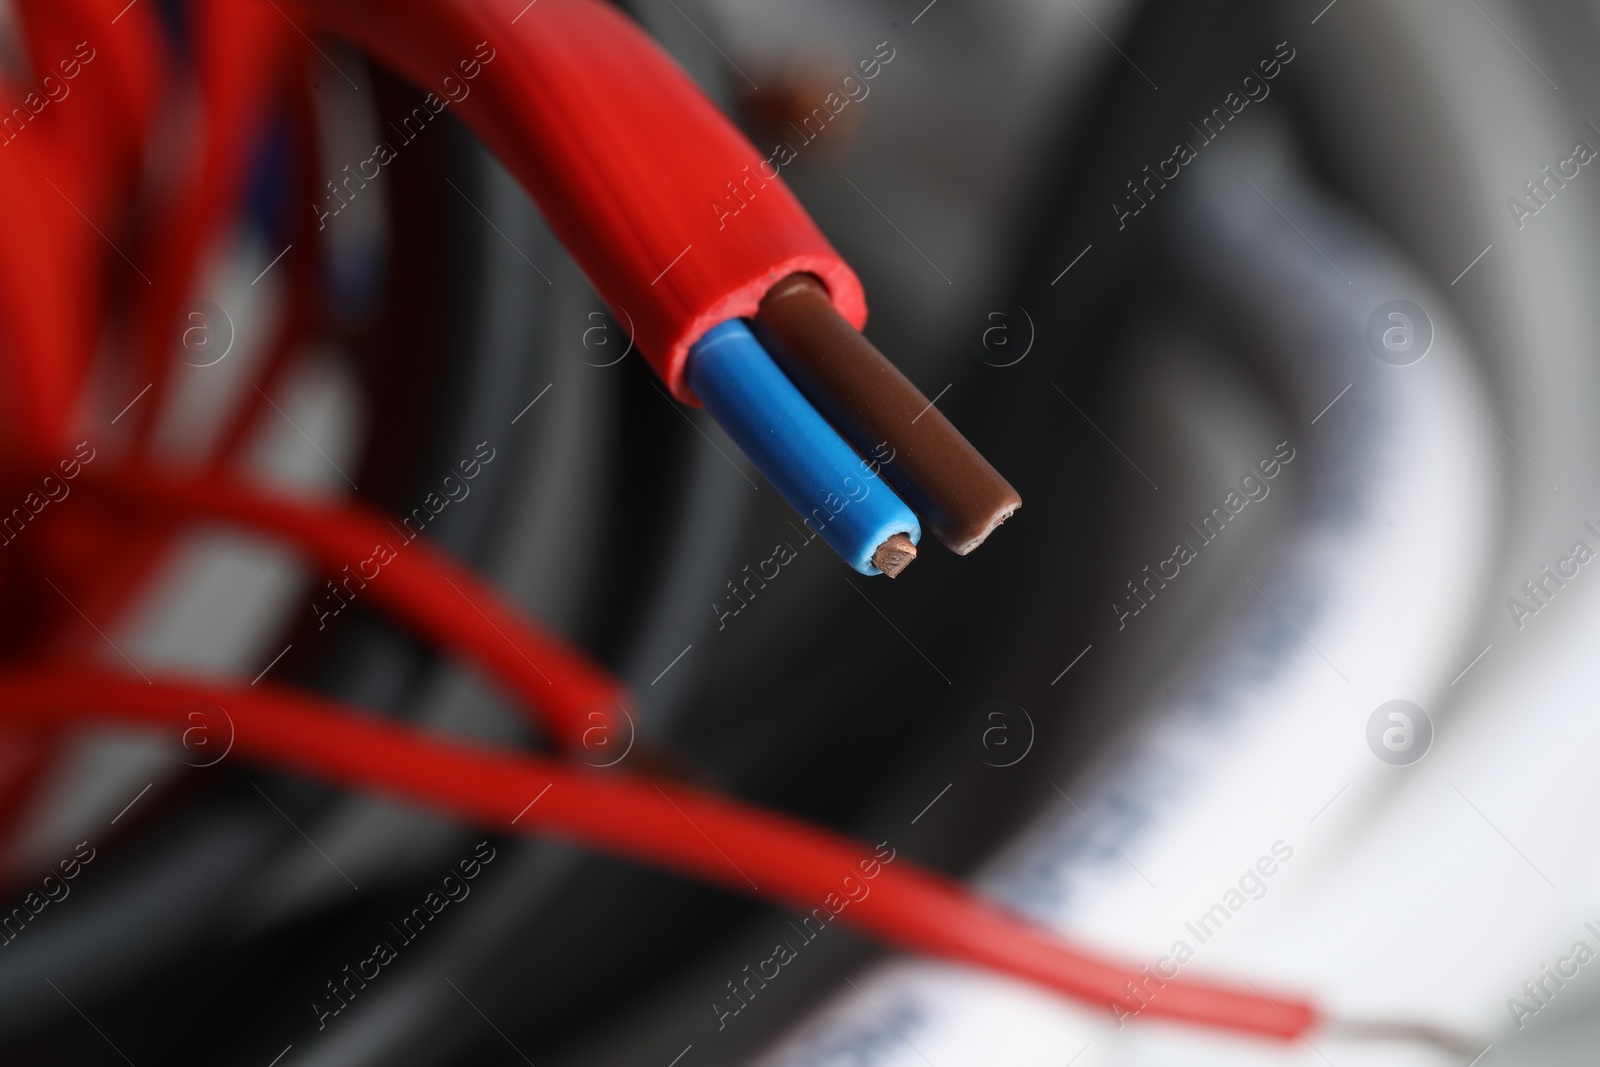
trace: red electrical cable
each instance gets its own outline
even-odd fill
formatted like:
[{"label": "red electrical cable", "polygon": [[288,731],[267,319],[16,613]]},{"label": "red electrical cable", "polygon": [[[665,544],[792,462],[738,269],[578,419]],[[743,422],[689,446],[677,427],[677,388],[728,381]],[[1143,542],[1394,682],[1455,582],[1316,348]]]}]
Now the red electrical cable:
[{"label": "red electrical cable", "polygon": [[108,477],[86,470],[77,483],[79,493],[116,505],[110,514],[83,518],[118,528],[123,516],[220,521],[279,538],[311,557],[328,573],[339,577],[338,590],[386,609],[428,638],[481,666],[508,689],[562,748],[581,748],[586,733],[599,728],[612,740],[626,735],[617,713],[632,703],[623,686],[559,638],[534,625],[489,586],[420,537],[353,504],[292,499],[227,478],[173,478],[131,466]]},{"label": "red electrical cable", "polygon": [[[20,106],[0,106],[8,121],[0,137],[0,193],[12,207],[0,236],[0,350],[0,419],[0,454],[26,454],[35,462],[51,462],[66,448],[68,422],[82,405],[95,346],[109,318],[105,264],[122,217],[133,200],[134,183],[159,104],[165,65],[160,38],[148,9],[133,12],[116,0],[18,0],[15,7],[29,68],[21,84],[4,86]],[[12,757],[0,771],[0,850],[9,844],[45,784],[57,749],[56,732],[45,729],[4,738]],[[47,603],[33,613],[22,639],[46,656],[60,641],[60,604]],[[110,573],[125,546],[119,542],[109,551],[78,558],[78,569]],[[53,546],[38,541],[7,552],[6,564],[28,563]],[[113,266],[137,274],[119,259]]]},{"label": "red electrical cable", "polygon": [[[161,71],[161,51],[148,12],[129,12],[112,27],[119,10],[112,0],[22,0],[17,11],[29,47],[30,81],[7,88],[19,95],[0,109],[10,120],[0,151],[0,200],[9,205],[0,241],[0,344],[9,355],[0,368],[0,447],[46,454],[60,448],[105,318],[105,262],[127,269],[106,245],[121,228],[110,217],[122,211],[156,109]],[[18,110],[32,118],[19,126],[15,116]]]},{"label": "red electrical cable", "polygon": [[[434,737],[312,697],[281,689],[151,682],[73,670],[0,675],[0,714],[28,723],[99,722],[171,730],[174,740],[195,723],[184,712],[197,706],[225,711],[225,721],[207,721],[208,742],[222,743],[231,726],[231,751],[249,760],[418,803],[503,833],[550,834],[809,912],[843,896],[846,875],[870,888],[865,896],[835,910],[842,920],[902,948],[1021,976],[1099,1008],[1115,1005],[1131,1010],[1124,982],[1140,977],[1134,967],[1100,958],[971,896],[959,885],[905,861],[885,863],[870,880],[857,865],[874,854],[868,846],[783,816],[675,783],[644,782],[627,775],[587,772],[532,755],[514,755]],[[1288,1039],[1316,1026],[1318,1015],[1308,1003],[1207,982],[1174,978],[1151,996],[1142,1013]]]},{"label": "red electrical cable", "polygon": [[170,188],[155,227],[149,276],[153,284],[141,303],[134,336],[134,362],[142,379],[150,382],[150,396],[133,412],[136,454],[144,452],[163,412],[175,358],[173,336],[183,302],[195,286],[206,253],[229,219],[244,188],[250,149],[254,146],[283,71],[295,29],[265,0],[203,0],[189,5],[203,109],[203,124],[198,155]]},{"label": "red electrical cable", "polygon": [[[682,376],[689,346],[710,328],[729,318],[754,315],[765,291],[790,273],[807,272],[823,279],[840,313],[859,329],[867,313],[859,281],[766,161],[655,43],[611,5],[593,0],[338,0],[296,0],[293,10],[370,52],[462,116],[537,200],[548,223],[624,327],[631,322],[637,346],[680,400],[695,402]],[[715,203],[747,203],[732,220]]]},{"label": "red electrical cable", "polygon": [[[139,165],[162,102],[170,63],[159,26],[160,16],[144,4],[141,11],[129,7],[124,0],[13,0],[27,42],[32,73],[40,89],[47,74],[68,90],[58,102],[75,101],[71,106],[47,106],[38,119],[75,144],[75,152],[82,159],[97,157],[101,163],[94,177],[113,183],[126,183]],[[33,135],[31,122],[26,136]]]},{"label": "red electrical cable", "polygon": [[[11,451],[39,452],[60,439],[76,392],[78,373],[92,349],[98,310],[79,310],[85,295],[96,296],[92,267],[99,254],[92,244],[100,239],[76,212],[101,212],[101,197],[65,163],[46,129],[26,129],[0,152],[0,202],[28,207],[7,211],[4,242],[0,242],[0,346],[9,353],[0,387],[0,438]],[[87,292],[75,286],[79,281],[88,285]]]}]

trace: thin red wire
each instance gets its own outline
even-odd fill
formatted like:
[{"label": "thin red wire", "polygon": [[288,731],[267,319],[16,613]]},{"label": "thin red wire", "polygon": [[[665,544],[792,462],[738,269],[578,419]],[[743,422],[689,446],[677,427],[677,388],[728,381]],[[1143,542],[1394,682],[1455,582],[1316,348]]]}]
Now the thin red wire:
[{"label": "thin red wire", "polygon": [[[345,597],[385,608],[428,639],[481,666],[529,710],[558,746],[569,749],[583,746],[585,732],[602,726],[614,740],[625,727],[617,714],[631,702],[623,686],[559,638],[536,625],[476,575],[404,527],[350,502],[297,500],[226,477],[172,478],[152,469],[129,466],[109,476],[86,471],[76,485],[85,496],[114,506],[99,519],[115,528],[125,518],[155,517],[187,521],[212,520],[264,533],[291,544],[340,581],[335,586]],[[379,564],[379,547],[393,557]]]},{"label": "thin red wire", "polygon": [[[8,97],[23,101],[26,115],[41,107],[40,114],[18,129],[13,110],[0,154],[0,195],[9,206],[0,246],[0,409],[0,450],[31,456],[34,462],[49,462],[66,448],[68,423],[83,400],[95,344],[109,319],[107,244],[124,239],[119,225],[132,201],[134,181],[155,118],[167,64],[159,33],[147,11],[130,12],[114,0],[18,0],[16,10],[30,68],[19,85],[4,86]],[[13,757],[0,773],[0,851],[14,837],[47,781],[57,751],[56,732],[45,728],[5,737]],[[59,654],[65,629],[62,603],[38,607],[22,640],[44,655]],[[54,546],[41,542],[7,548],[0,560],[0,582],[9,569],[35,562]],[[116,544],[110,551],[89,556],[86,567],[111,573],[126,544]],[[136,280],[139,270],[119,258],[109,265]]]},{"label": "thin red wire", "polygon": [[[149,288],[138,295],[134,347],[151,375],[149,392],[133,416],[136,446],[143,449],[159,419],[173,362],[183,351],[172,344],[178,304],[193,288],[203,256],[224,232],[268,98],[287,70],[302,72],[299,63],[278,63],[278,54],[300,44],[280,17],[259,0],[235,5],[196,4],[194,53],[199,61],[203,115],[189,168],[155,168],[153,195],[162,205],[154,244],[143,271],[133,267]],[[35,68],[71,91],[35,137],[61,160],[54,168],[69,176],[98,175],[108,190],[131,189],[132,162],[145,148],[158,88],[169,96],[185,91],[147,18],[112,0],[22,0],[21,13]],[[78,612],[111,623],[129,606],[161,561],[168,557],[177,525],[154,520],[107,539],[92,553],[59,553],[40,539],[20,548],[72,589],[71,604],[53,603],[33,645],[51,658],[64,655],[86,640]],[[43,788],[60,751],[57,737],[45,730],[12,739],[20,758],[0,772],[0,852],[10,842]],[[44,356],[43,365],[56,369],[55,402],[49,398],[50,385],[42,382],[28,408],[45,413],[39,437],[61,438],[70,406],[65,396],[83,394],[89,360],[87,342],[105,317],[74,315],[83,332],[66,338],[74,358]],[[290,311],[264,369],[268,382],[279,374],[309,315],[313,271],[295,268]],[[233,459],[260,409],[252,390],[226,425],[217,451],[220,463]],[[84,55],[86,45],[94,58],[68,79],[58,61]],[[303,174],[295,189],[301,207],[310,203]],[[80,240],[98,240],[81,222],[72,231]],[[119,168],[106,166],[108,147],[123,158]],[[98,310],[104,301],[90,299],[79,303]],[[300,106],[297,128],[310,120]],[[17,353],[39,352],[36,346],[21,345]],[[102,195],[85,200],[92,208],[106,198]],[[302,225],[295,239],[308,237]]]},{"label": "thin red wire", "polygon": [[[0,390],[7,417],[0,420],[0,445],[53,454],[62,443],[107,314],[106,267],[128,272],[128,264],[107,246],[127,242],[118,225],[156,113],[164,64],[160,39],[148,13],[128,13],[107,32],[119,10],[113,0],[19,0],[17,10],[30,66],[22,85],[8,86],[6,145],[0,148],[0,200],[8,206],[0,249],[0,341],[8,355],[0,369],[11,388]],[[17,129],[16,111],[29,115],[38,106],[39,114]]]},{"label": "thin red wire", "polygon": [[[1014,974],[1097,1006],[1128,1005],[1125,984],[1137,969],[1090,954],[973,896],[962,887],[903,859],[861,868],[875,853],[865,844],[689,786],[586,771],[530,754],[515,755],[434,737],[311,696],[269,686],[236,687],[140,680],[77,670],[0,675],[0,709],[14,720],[116,724],[181,733],[203,721],[209,744],[248,759],[445,811],[499,832],[552,835],[806,911],[824,907],[843,921],[905,949]],[[1142,1013],[1290,1039],[1315,1026],[1317,1014],[1308,1003],[1177,977],[1153,992]],[[189,719],[185,709],[204,710],[210,718]]]},{"label": "thin red wire", "polygon": [[133,412],[136,454],[145,452],[164,409],[174,364],[172,336],[183,302],[193,289],[205,257],[231,216],[245,184],[250,149],[256,145],[273,93],[285,69],[295,31],[277,10],[261,0],[203,0],[189,5],[203,116],[199,150],[190,173],[172,189],[155,225],[150,276],[153,283],[135,322],[134,361],[151,387],[149,396]]}]

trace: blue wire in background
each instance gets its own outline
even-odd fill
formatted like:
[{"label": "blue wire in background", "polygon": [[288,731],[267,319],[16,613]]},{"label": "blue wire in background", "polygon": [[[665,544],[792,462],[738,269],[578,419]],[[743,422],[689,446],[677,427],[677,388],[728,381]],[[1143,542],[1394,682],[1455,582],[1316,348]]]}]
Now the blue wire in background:
[{"label": "blue wire in background", "polygon": [[687,367],[688,384],[718,423],[809,526],[855,570],[868,576],[882,573],[872,562],[873,553],[894,534],[905,534],[914,544],[920,541],[921,527],[914,513],[883,481],[872,475],[850,447],[815,410],[769,356],[742,320],[732,319],[713,328],[691,347]]}]

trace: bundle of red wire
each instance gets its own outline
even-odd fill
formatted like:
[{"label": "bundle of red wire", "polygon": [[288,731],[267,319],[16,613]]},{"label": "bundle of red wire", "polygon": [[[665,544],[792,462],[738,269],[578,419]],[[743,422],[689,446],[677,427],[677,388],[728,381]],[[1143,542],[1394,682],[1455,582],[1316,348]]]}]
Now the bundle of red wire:
[{"label": "bundle of red wire", "polygon": [[[494,62],[458,107],[463,118],[520,178],[603,298],[634,325],[636,343],[676,396],[693,403],[682,376],[688,347],[713,324],[754,313],[772,284],[799,271],[820,278],[841,315],[859,327],[866,309],[858,280],[779,181],[725,229],[705,202],[762,159],[658,48],[620,14],[596,0],[200,0],[189,6],[191,71],[169,45],[152,5],[113,0],[16,0],[27,57],[36,75],[89,41],[94,61],[74,74],[75,106],[34,109],[25,86],[6,83],[0,91],[30,102],[31,121],[0,148],[0,189],[9,205],[0,246],[0,489],[24,501],[95,416],[94,382],[149,383],[125,436],[75,482],[73,502],[29,513],[27,534],[0,548],[7,627],[0,681],[0,725],[26,757],[0,780],[0,833],[10,833],[46,774],[61,736],[90,726],[166,730],[197,700],[228,711],[239,755],[346,787],[374,790],[506,833],[550,834],[809,912],[872,850],[847,838],[680,783],[579,767],[548,756],[475,747],[393,724],[290,688],[140,679],[91,668],[85,619],[115,620],[179,532],[199,524],[231,524],[279,540],[330,573],[386,535],[385,517],[356,502],[289,499],[245,480],[237,457],[266,395],[315,321],[314,273],[301,258],[256,398],[238,404],[201,472],[167,470],[149,445],[170,403],[172,328],[208,254],[239,210],[252,150],[268,118],[279,111],[312,144],[304,85],[312,34],[340,36],[424,87],[468,76],[467,62]],[[369,595],[398,621],[481,668],[564,750],[627,699],[619,683],[447,557],[419,542],[389,565]],[[893,864],[845,919],[892,945],[1018,975],[1095,1006],[1131,1008],[1136,968],[1093,956],[906,862]],[[1186,978],[1170,980],[1142,1012],[1285,1038],[1311,1028],[1319,1018],[1309,1003]],[[147,166],[168,109],[194,91],[201,111],[192,152],[164,170]],[[294,195],[307,207],[317,183],[303,160]],[[296,243],[316,247],[315,228],[302,222]],[[117,250],[131,240],[148,275]],[[104,338],[111,338],[109,368],[93,358]]]}]

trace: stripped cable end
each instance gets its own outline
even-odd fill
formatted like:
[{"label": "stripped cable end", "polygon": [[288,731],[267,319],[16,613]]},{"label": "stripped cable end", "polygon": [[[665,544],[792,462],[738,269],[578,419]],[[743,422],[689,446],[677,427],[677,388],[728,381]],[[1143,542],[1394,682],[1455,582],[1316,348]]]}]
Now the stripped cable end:
[{"label": "stripped cable end", "polygon": [[1022,504],[1018,493],[939,410],[892,362],[846,320],[834,306],[825,284],[804,273],[788,276],[766,293],[753,324],[768,353],[816,409],[861,456],[879,455],[886,446],[894,461],[881,463],[881,476],[919,517],[922,526],[953,552],[965,556],[977,547]]},{"label": "stripped cable end", "polygon": [[916,547],[905,533],[894,533],[873,552],[872,563],[877,569],[890,578],[895,578],[915,560],[917,555]]}]

